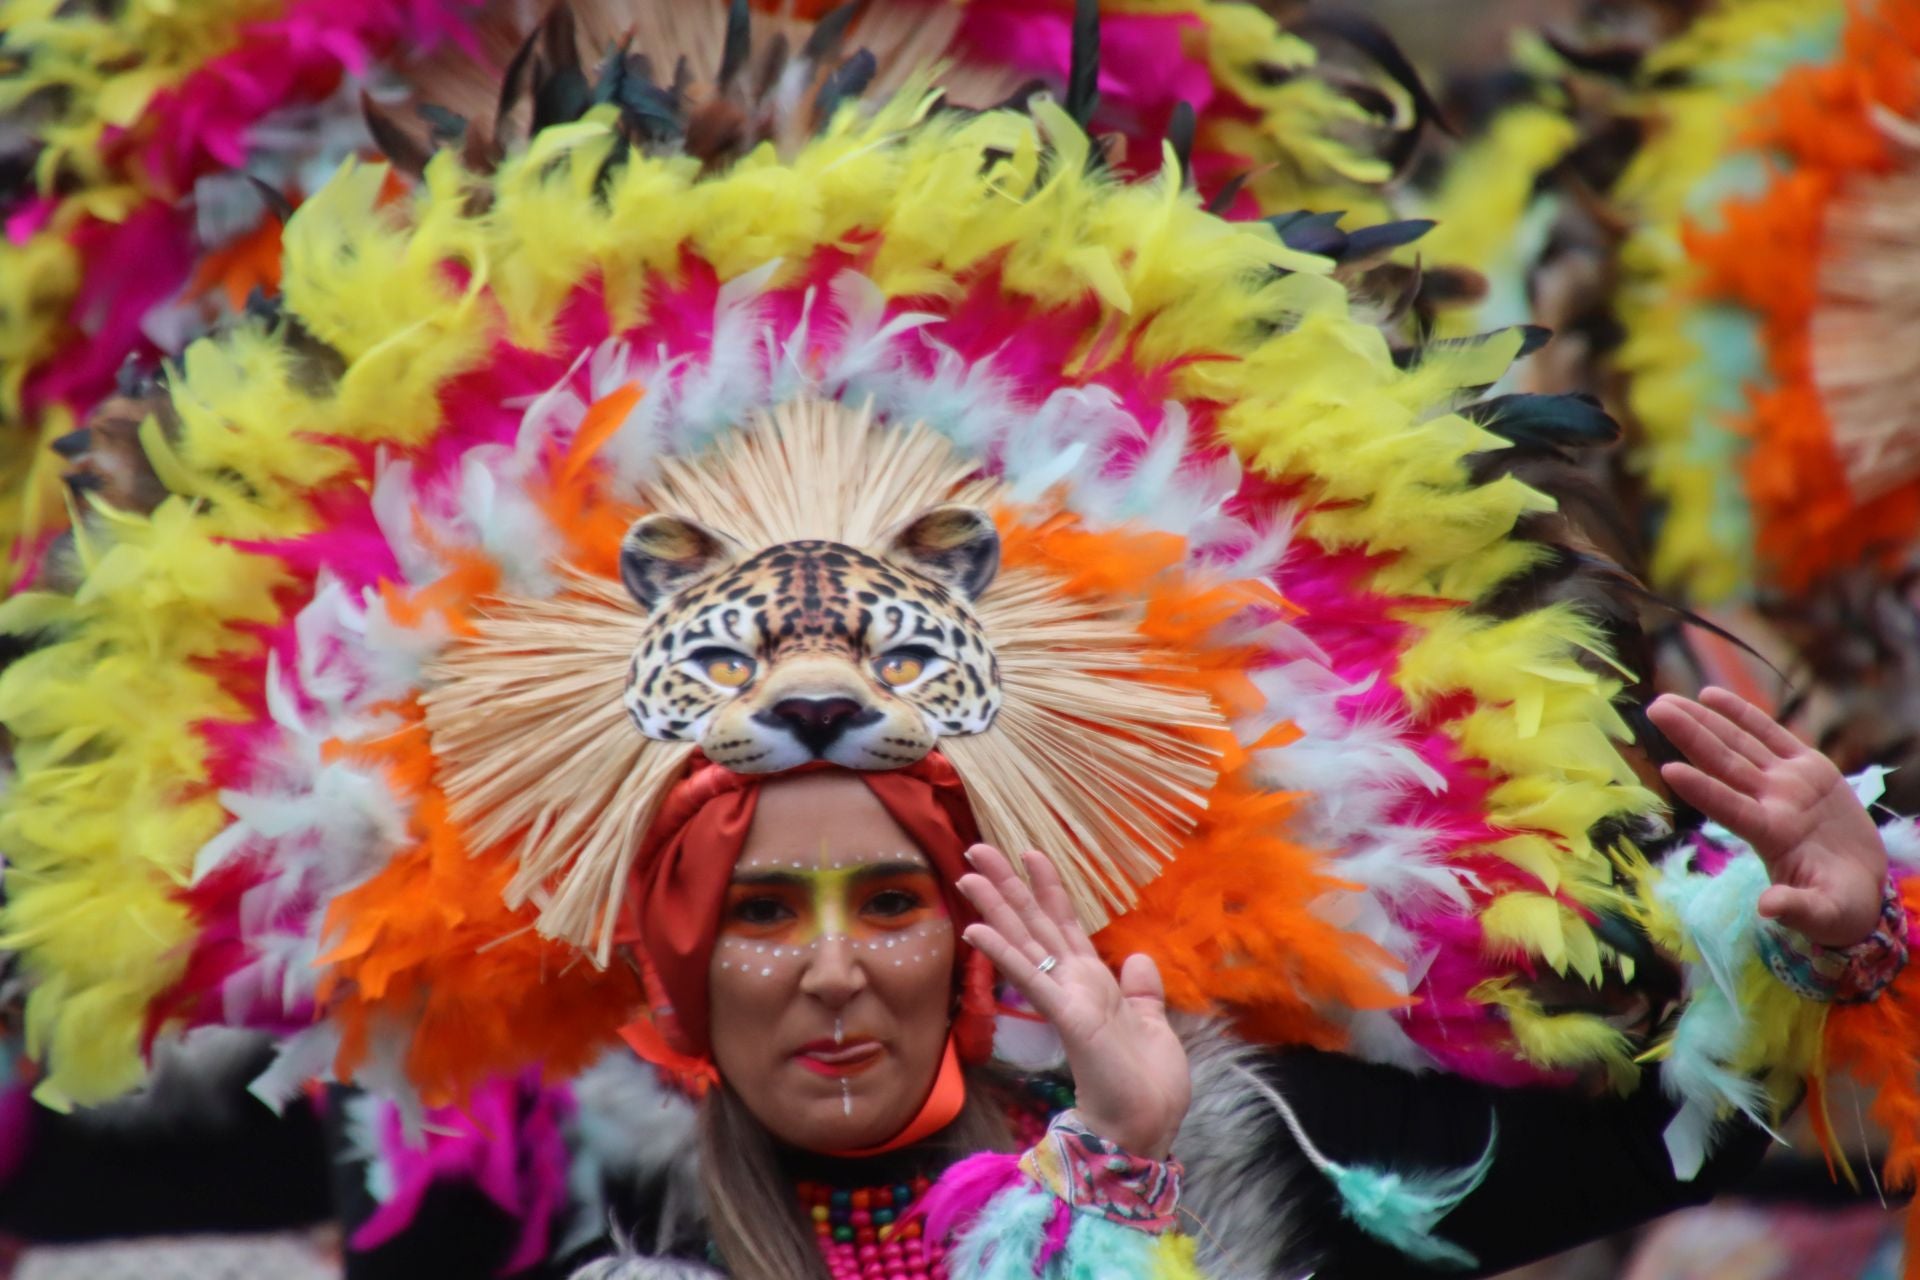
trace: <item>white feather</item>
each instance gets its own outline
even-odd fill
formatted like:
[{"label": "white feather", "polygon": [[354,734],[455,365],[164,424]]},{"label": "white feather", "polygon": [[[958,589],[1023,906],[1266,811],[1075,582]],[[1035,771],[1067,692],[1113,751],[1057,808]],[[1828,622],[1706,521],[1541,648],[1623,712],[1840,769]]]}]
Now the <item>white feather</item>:
[{"label": "white feather", "polygon": [[1065,1068],[1065,1050],[1058,1033],[1050,1022],[1031,1018],[1003,1015],[996,1018],[993,1045],[993,1058],[1020,1071],[1030,1073],[1056,1072]]},{"label": "white feather", "polygon": [[309,1027],[282,1041],[272,1063],[249,1085],[249,1091],[277,1113],[291,1100],[300,1094],[309,1080],[332,1080],[332,1065],[339,1049],[342,1031],[338,1024],[328,1021]]},{"label": "white feather", "polygon": [[370,498],[370,507],[378,528],[394,555],[404,579],[413,586],[424,586],[444,575],[445,567],[418,536],[415,521],[422,503],[414,485],[414,467],[409,460],[389,458],[383,450],[376,460],[374,482]]},{"label": "white feather", "polygon": [[1292,549],[1299,518],[1298,512],[1290,506],[1267,514],[1265,526],[1257,529],[1236,518],[1222,516],[1205,523],[1196,532],[1218,573],[1230,578],[1280,582],[1280,575]]},{"label": "white feather", "polygon": [[1920,825],[1910,818],[1900,818],[1885,823],[1881,828],[1881,835],[1891,861],[1896,865],[1909,868],[1920,868]]},{"label": "white feather", "polygon": [[254,1105],[239,1090],[253,1061],[268,1042],[261,1033],[218,1026],[201,1026],[182,1032],[162,1034],[155,1039],[149,1071],[137,1089],[108,1103],[75,1110],[63,1121],[84,1130],[116,1133],[201,1131],[243,1123]]},{"label": "white feather", "polygon": [[886,297],[871,279],[853,270],[842,270],[829,284],[829,308],[838,318],[838,350],[823,372],[826,384],[847,389],[849,400],[858,402],[863,384],[874,378],[897,378],[904,366],[897,351],[904,336],[941,321],[941,317],[929,312],[903,312],[889,319],[886,315]]},{"label": "white feather", "polygon": [[514,454],[502,445],[471,448],[462,459],[458,509],[470,541],[476,543],[501,569],[503,586],[519,595],[550,596],[559,585],[549,566],[558,550],[558,539],[548,518],[529,494],[529,473],[522,471]]},{"label": "white feather", "polygon": [[[544,448],[576,431],[586,412],[587,403],[575,390],[573,385],[581,368],[596,354],[597,349],[588,349],[579,353],[564,374],[549,388],[526,401],[512,448],[519,475],[531,474]],[[507,401],[505,407],[515,407],[515,401]]]},{"label": "white feather", "polygon": [[762,311],[766,291],[781,263],[777,258],[724,284],[717,292],[712,335],[706,365],[690,367],[679,386],[678,420],[686,447],[700,447],[719,432],[742,422],[752,408],[766,405],[768,381],[756,337],[763,327]]},{"label": "white feather", "polygon": [[688,1161],[697,1142],[697,1109],[681,1092],[663,1084],[656,1069],[624,1047],[608,1052],[572,1082],[578,1158],[590,1160],[601,1172],[641,1181],[653,1181]]},{"label": "white feather", "polygon": [[1240,486],[1243,472],[1230,453],[1196,461],[1192,457],[1191,421],[1185,406],[1170,401],[1162,405],[1162,422],[1145,449],[1125,464],[1118,461],[1125,444],[1149,437],[1139,420],[1124,411],[1104,438],[1092,443],[1100,462],[1081,469],[1075,477],[1070,502],[1094,527],[1135,525],[1178,534],[1195,543],[1190,552],[1197,560],[1205,556],[1205,544],[1195,541],[1196,532],[1215,524]]},{"label": "white feather", "polygon": [[1109,526],[1115,523],[1104,510],[1089,510],[1084,499],[1093,492],[1088,478],[1104,468],[1122,442],[1138,441],[1146,435],[1141,425],[1121,404],[1117,395],[1103,386],[1063,387],[1050,394],[1018,432],[1008,432],[1000,446],[1002,470],[1016,502],[1037,503],[1049,490],[1073,477],[1073,508],[1096,525]]},{"label": "white feather", "polygon": [[405,681],[408,687],[416,687],[425,666],[453,638],[449,623],[436,611],[428,611],[418,625],[408,625],[393,620],[384,598],[369,594],[364,619],[368,668],[375,687],[397,680]]},{"label": "white feather", "polygon": [[[681,437],[687,434],[680,420],[680,393],[677,383],[691,364],[691,356],[670,356],[658,349],[652,358],[641,356],[623,339],[607,339],[586,353],[585,396],[571,396],[576,406],[565,430],[576,431],[590,403],[597,402],[628,386],[637,386],[643,392],[601,448],[599,458],[611,468],[616,492],[629,493],[656,475],[660,456],[675,451]],[[578,361],[567,377],[574,378]]]},{"label": "white feather", "polygon": [[[906,312],[887,319],[884,296],[873,282],[855,271],[842,271],[830,285],[830,304],[841,320],[839,348],[827,357],[821,376],[822,388],[849,403],[871,402],[879,417],[899,424],[924,423],[973,456],[987,458],[1016,423],[1023,423],[1033,407],[1017,398],[1009,380],[998,372],[991,354],[970,361],[926,331],[942,319],[930,313]],[[920,375],[905,352],[932,353],[932,374]]]},{"label": "white feather", "polygon": [[817,293],[816,288],[810,287],[804,292],[801,313],[794,327],[784,340],[778,339],[771,329],[763,332],[769,375],[768,399],[776,403],[802,396],[815,388],[814,376],[809,369],[812,324],[811,319]]},{"label": "white feather", "polygon": [[1408,1035],[1402,1022],[1390,1012],[1382,1010],[1364,1010],[1354,1014],[1345,1024],[1350,1053],[1362,1060],[1389,1064],[1418,1072],[1434,1070],[1439,1066],[1431,1055]]},{"label": "white feather", "polygon": [[663,1085],[654,1068],[623,1048],[607,1053],[571,1084],[575,1112],[569,1126],[569,1149],[574,1153],[568,1176],[578,1204],[579,1238],[570,1243],[587,1244],[607,1214],[604,1187],[611,1180],[633,1186],[659,1206],[657,1249],[663,1249],[678,1235],[699,1233],[681,1220],[699,1214],[700,1193],[697,1163],[697,1109],[682,1093]]}]

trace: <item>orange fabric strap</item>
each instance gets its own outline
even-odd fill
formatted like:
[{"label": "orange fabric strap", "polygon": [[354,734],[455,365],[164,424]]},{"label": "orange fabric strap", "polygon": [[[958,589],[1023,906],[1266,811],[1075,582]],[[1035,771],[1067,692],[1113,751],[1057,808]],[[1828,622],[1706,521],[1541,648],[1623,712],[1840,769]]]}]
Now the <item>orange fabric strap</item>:
[{"label": "orange fabric strap", "polygon": [[862,1149],[827,1152],[821,1154],[842,1158],[868,1158],[908,1147],[944,1129],[958,1117],[966,1098],[966,1083],[953,1042],[949,1036],[932,1089],[916,1115],[900,1133],[882,1144]]}]

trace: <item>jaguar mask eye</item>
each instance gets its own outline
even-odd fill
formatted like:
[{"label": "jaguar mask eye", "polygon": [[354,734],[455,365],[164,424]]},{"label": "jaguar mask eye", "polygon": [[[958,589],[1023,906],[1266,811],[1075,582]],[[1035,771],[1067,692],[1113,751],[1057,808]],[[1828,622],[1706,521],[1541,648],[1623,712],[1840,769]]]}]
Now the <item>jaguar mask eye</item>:
[{"label": "jaguar mask eye", "polygon": [[907,689],[944,668],[946,662],[933,650],[920,646],[900,646],[882,654],[873,664],[876,677],[884,685],[893,690]]},{"label": "jaguar mask eye", "polygon": [[741,689],[751,682],[757,672],[758,664],[751,658],[732,650],[715,647],[696,651],[688,660],[689,666],[704,679],[719,688],[729,690]]}]

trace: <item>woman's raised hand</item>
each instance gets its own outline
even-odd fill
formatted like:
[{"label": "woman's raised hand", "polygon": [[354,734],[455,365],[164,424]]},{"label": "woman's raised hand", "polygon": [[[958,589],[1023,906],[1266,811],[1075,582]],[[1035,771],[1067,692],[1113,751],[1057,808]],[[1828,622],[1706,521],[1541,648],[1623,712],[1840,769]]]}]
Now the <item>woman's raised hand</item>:
[{"label": "woman's raised hand", "polygon": [[1074,1079],[1079,1116],[1091,1130],[1136,1156],[1165,1160],[1191,1099],[1191,1081],[1185,1049],[1167,1022],[1161,977],[1150,956],[1128,956],[1117,979],[1088,938],[1049,859],[1032,851],[1023,856],[1031,890],[1001,852],[981,844],[967,854],[977,873],[961,877],[959,886],[984,919],[965,930],[964,939],[989,957],[1008,981],[1059,1032]]},{"label": "woman's raised hand", "polygon": [[1662,776],[1678,795],[1754,847],[1774,882],[1760,897],[1758,911],[1823,946],[1848,947],[1865,939],[1880,922],[1888,857],[1875,824],[1835,765],[1754,706],[1729,691],[1709,687],[1698,701],[1675,695],[1663,695],[1649,707],[1649,718],[1691,762],[1662,765]]}]

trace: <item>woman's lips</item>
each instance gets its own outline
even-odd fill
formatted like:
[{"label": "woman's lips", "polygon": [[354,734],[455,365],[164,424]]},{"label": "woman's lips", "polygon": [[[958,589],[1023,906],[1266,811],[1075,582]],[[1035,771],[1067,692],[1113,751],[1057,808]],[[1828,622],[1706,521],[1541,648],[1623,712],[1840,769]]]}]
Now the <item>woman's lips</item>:
[{"label": "woman's lips", "polygon": [[794,1060],[803,1067],[819,1075],[834,1077],[852,1076],[877,1065],[887,1051],[879,1041],[867,1040],[839,1044],[829,1041],[814,1042],[801,1048],[794,1056]]}]

